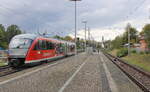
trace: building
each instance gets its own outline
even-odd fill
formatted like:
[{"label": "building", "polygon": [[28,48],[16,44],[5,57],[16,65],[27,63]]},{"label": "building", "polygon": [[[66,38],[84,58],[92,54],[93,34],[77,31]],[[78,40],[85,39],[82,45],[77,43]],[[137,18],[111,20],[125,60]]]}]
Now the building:
[{"label": "building", "polygon": [[139,38],[140,47],[139,47],[141,51],[147,51],[148,49],[148,44],[147,43],[144,35],[143,35],[139,37],[140,39]]}]

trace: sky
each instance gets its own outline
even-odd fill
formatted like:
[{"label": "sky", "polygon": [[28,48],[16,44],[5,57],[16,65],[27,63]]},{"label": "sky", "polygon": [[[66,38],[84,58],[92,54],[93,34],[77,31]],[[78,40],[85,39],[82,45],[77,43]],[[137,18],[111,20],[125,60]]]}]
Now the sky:
[{"label": "sky", "polygon": [[[143,26],[147,23],[150,23],[150,18],[149,20],[150,12],[150,0],[83,0],[77,2],[77,36],[81,38],[84,38],[84,24],[81,22],[87,20],[87,27],[89,27],[91,35],[95,40],[100,41],[101,41],[103,35],[105,40],[111,40],[115,38],[117,36],[122,34],[125,30],[124,30],[128,22],[131,23],[131,26],[136,28],[139,31],[141,31]],[[26,33],[37,33],[38,30],[40,33],[47,32],[50,36],[57,35],[64,36],[69,35],[73,37],[74,37],[74,3],[73,1],[65,0],[0,0],[0,23],[7,27],[8,26],[12,24],[15,24],[19,26],[22,30],[26,31]]]}]

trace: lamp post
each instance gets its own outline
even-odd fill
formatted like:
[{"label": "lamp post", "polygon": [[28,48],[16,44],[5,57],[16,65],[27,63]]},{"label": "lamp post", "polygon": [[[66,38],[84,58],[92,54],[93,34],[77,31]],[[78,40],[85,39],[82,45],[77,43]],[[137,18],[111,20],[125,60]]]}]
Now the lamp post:
[{"label": "lamp post", "polygon": [[85,24],[85,53],[86,51],[86,31],[87,27],[86,29],[87,21],[83,21],[81,22]]},{"label": "lamp post", "polygon": [[76,36],[77,32],[77,8],[76,10],[77,6],[77,3],[75,2],[80,1],[82,0],[71,0],[69,1],[74,1],[75,3],[75,54],[77,54],[77,34]]}]

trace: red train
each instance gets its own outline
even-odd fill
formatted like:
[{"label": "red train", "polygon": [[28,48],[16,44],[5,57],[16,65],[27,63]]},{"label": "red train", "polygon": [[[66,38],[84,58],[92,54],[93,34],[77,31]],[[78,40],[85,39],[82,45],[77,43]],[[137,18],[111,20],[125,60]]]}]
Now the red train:
[{"label": "red train", "polygon": [[75,53],[75,43],[70,42],[66,41],[57,40],[52,38],[39,37],[39,36],[32,34],[20,34],[22,35],[18,35],[14,37],[13,37],[9,45],[9,56],[8,61],[9,59],[9,65],[13,67],[18,67],[27,64],[39,62],[46,61],[54,59],[56,59],[70,55],[74,55]]}]

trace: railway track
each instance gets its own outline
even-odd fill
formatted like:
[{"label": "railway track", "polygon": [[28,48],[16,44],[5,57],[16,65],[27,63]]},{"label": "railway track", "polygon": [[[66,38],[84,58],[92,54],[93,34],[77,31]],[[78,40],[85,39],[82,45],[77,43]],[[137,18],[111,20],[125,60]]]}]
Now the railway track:
[{"label": "railway track", "polygon": [[8,66],[2,66],[4,67],[0,67],[0,77],[2,77],[16,72],[20,71],[20,69],[14,69]]},{"label": "railway track", "polygon": [[[6,76],[20,71],[19,71],[26,70],[26,69],[34,68],[34,67],[40,67],[40,66],[44,66],[48,64],[55,63],[57,60],[56,61],[54,60],[54,62],[41,62],[41,63],[32,66],[23,66],[18,68],[12,68],[12,67],[10,67],[8,65],[0,67],[0,77]],[[59,59],[58,59],[59,60]]]},{"label": "railway track", "polygon": [[9,67],[10,66],[6,65],[4,66],[0,66],[0,71]]},{"label": "railway track", "polygon": [[135,83],[145,92],[150,92],[150,73],[144,71],[138,68],[127,63],[119,58],[116,57],[111,55],[112,54],[109,54],[105,52],[104,51],[104,55],[109,59],[118,67],[133,81]]},{"label": "railway track", "polygon": [[[36,65],[30,66],[25,66],[18,68],[14,68],[7,66],[9,65],[1,66],[0,69],[0,77],[1,77],[11,74],[21,71],[27,69],[40,66],[45,66],[45,65],[54,63],[58,61],[59,60],[61,60],[59,59],[55,59],[57,60],[53,60],[53,62],[42,62]],[[65,57],[61,58],[61,59],[65,59]],[[70,57],[74,56],[73,54],[72,56],[68,56]],[[85,57],[85,59],[86,59],[86,58]],[[40,64],[40,65],[39,66],[39,64]]]}]

